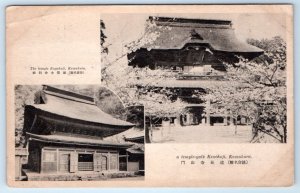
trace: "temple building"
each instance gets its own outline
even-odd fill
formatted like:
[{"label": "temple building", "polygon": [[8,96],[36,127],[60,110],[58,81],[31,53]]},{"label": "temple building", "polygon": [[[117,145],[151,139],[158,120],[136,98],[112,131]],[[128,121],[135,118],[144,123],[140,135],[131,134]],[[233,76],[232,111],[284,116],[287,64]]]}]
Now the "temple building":
[{"label": "temple building", "polygon": [[[240,117],[236,120],[233,120],[229,113],[221,114],[210,112],[205,112],[207,105],[211,105],[209,101],[202,101],[193,95],[196,93],[201,93],[205,94],[210,86],[215,84],[220,85],[229,83],[226,77],[226,69],[224,63],[234,63],[238,61],[240,57],[246,58],[250,60],[263,54],[263,50],[239,40],[235,34],[232,21],[226,20],[193,19],[181,18],[157,17],[149,17],[148,21],[156,27],[154,31],[159,36],[152,42],[146,43],[144,46],[127,55],[130,66],[142,68],[147,67],[151,69],[162,69],[177,72],[175,79],[162,81],[153,83],[147,83],[137,82],[138,87],[145,87],[143,86],[170,89],[175,93],[173,99],[179,98],[188,103],[184,113],[179,117],[169,119],[171,124],[175,122],[185,125],[196,125],[200,124],[213,125],[247,124],[247,117]],[[231,81],[230,84],[236,84]],[[242,87],[245,85],[237,85]],[[162,123],[162,119],[158,122]]]},{"label": "temple building", "polygon": [[106,175],[127,176],[139,171],[139,167],[132,169],[128,168],[131,159],[138,162],[144,162],[144,152],[138,152],[138,158],[131,158],[132,150],[135,143],[129,142],[119,142],[106,140],[107,137],[115,135],[134,127],[134,124],[121,120],[115,118],[101,110],[95,103],[94,99],[91,97],[64,90],[49,86],[43,86],[43,90],[35,94],[35,104],[25,106],[24,121],[24,132],[26,132],[26,147],[28,151],[28,163],[24,167],[25,174],[29,180],[52,180],[51,175],[56,180],[77,180],[87,176],[91,178],[101,178]]},{"label": "temple building", "polygon": [[159,35],[154,41],[146,44],[144,46],[128,55],[129,65],[134,66],[143,67],[147,66],[153,69],[160,67],[161,68],[170,69],[185,72],[197,72],[205,74],[213,73],[213,71],[225,71],[223,61],[229,62],[233,62],[237,60],[236,56],[242,56],[249,59],[252,59],[262,54],[263,50],[248,44],[237,39],[234,32],[231,21],[225,20],[215,20],[193,19],[158,17],[149,17],[148,22],[156,24],[155,32]]}]

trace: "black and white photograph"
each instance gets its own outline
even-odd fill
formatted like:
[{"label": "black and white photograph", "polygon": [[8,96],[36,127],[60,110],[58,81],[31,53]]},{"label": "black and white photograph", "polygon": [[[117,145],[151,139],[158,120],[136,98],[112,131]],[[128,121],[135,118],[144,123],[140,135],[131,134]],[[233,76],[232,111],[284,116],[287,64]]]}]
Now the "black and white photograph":
[{"label": "black and white photograph", "polygon": [[144,111],[143,106],[135,106],[125,107],[120,99],[112,91],[107,88],[95,85],[15,85],[16,120],[15,141],[16,148],[15,153],[16,180],[31,181],[61,181],[132,180],[144,180]]},{"label": "black and white photograph", "polygon": [[101,44],[102,79],[103,85],[113,88],[125,103],[143,105],[145,109],[146,134],[145,139],[147,143],[287,143],[287,102],[286,98],[287,90],[286,22],[284,14],[276,13],[257,13],[175,14],[165,14],[103,14],[100,22]]},{"label": "black and white photograph", "polygon": [[292,186],[294,182],[294,91],[293,6],[288,4],[278,4],[200,5],[112,5],[10,6],[6,8],[6,94],[7,184],[12,187],[27,188],[90,188],[203,187],[249,187]]}]

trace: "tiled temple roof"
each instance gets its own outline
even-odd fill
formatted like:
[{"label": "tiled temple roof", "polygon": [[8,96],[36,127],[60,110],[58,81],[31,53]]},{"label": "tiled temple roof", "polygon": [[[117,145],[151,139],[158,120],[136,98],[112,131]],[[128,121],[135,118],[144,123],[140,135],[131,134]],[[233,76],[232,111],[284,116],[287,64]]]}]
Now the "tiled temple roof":
[{"label": "tiled temple roof", "polygon": [[54,114],[59,115],[66,117],[84,121],[94,123],[99,123],[108,125],[123,126],[127,126],[131,127],[135,125],[128,122],[115,118],[108,114],[102,111],[93,101],[91,97],[86,101],[87,96],[82,95],[59,89],[55,88],[48,86],[44,87],[42,92],[44,96],[45,100],[39,103],[41,104],[37,104],[29,105],[35,108],[44,111]]},{"label": "tiled temple roof", "polygon": [[123,143],[108,141],[100,139],[94,139],[82,137],[74,136],[58,135],[54,134],[50,135],[41,135],[29,133],[26,134],[29,136],[30,140],[41,141],[43,142],[54,143],[70,144],[75,145],[89,145],[96,146],[109,147],[128,148],[132,146],[133,145],[132,143],[124,142]]}]

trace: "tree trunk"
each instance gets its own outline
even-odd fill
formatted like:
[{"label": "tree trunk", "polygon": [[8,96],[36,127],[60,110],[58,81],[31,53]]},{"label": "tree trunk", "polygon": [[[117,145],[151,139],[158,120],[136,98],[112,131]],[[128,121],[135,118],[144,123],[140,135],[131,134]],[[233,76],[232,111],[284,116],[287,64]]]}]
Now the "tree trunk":
[{"label": "tree trunk", "polygon": [[234,119],[236,120],[234,125],[235,127],[235,136],[237,133],[237,117]]},{"label": "tree trunk", "polygon": [[152,129],[152,125],[151,116],[149,116],[149,120],[150,118],[149,122],[149,126],[145,125],[146,127],[145,137],[146,143],[151,143],[151,140],[150,133]]},{"label": "tree trunk", "polygon": [[287,143],[287,128],[288,127],[284,126],[283,139],[283,143]]}]

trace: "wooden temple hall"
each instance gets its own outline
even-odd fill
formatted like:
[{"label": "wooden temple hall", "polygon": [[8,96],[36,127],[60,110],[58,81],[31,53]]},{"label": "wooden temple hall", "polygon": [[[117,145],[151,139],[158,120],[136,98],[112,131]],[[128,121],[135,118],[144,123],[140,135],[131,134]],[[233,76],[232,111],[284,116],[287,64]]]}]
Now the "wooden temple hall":
[{"label": "wooden temple hall", "polygon": [[[247,119],[239,116],[237,120],[232,120],[229,114],[217,114],[212,112],[202,113],[208,105],[196,98],[192,97],[194,92],[202,92],[205,94],[206,90],[212,85],[218,85],[227,84],[226,77],[226,70],[224,62],[233,63],[239,61],[237,56],[241,56],[250,60],[263,54],[263,50],[238,39],[235,34],[232,21],[226,20],[193,19],[183,18],[155,17],[149,17],[148,22],[155,24],[158,37],[152,42],[148,43],[139,49],[127,55],[130,66],[142,68],[147,66],[151,69],[160,69],[178,72],[175,80],[166,80],[155,83],[146,83],[147,87],[166,88],[175,91],[177,97],[189,103],[186,109],[186,113],[177,118],[170,118],[172,124],[177,122],[183,125],[195,125],[199,124],[216,125],[228,125],[232,123],[239,124],[247,124]],[[145,84],[141,82],[137,84],[142,88]]]},{"label": "wooden temple hall", "polygon": [[[114,118],[101,110],[97,107],[92,97],[82,95],[53,87],[49,86],[43,86],[43,91],[36,93],[35,104],[26,106],[24,116],[24,129],[27,141],[26,146],[28,150],[28,163],[23,167],[29,180],[40,180],[47,175],[60,174],[61,176],[69,174],[94,174],[105,173],[116,174],[132,172],[137,172],[144,169],[138,166],[143,166],[144,160],[144,152],[138,152],[134,151],[134,147],[135,143],[123,141],[125,142],[106,141],[105,137],[109,137],[127,130],[135,126],[128,122]],[[130,165],[135,167],[127,167]],[[38,176],[44,176],[39,178]]]},{"label": "wooden temple hall", "polygon": [[226,71],[221,61],[232,62],[237,61],[236,55],[246,57],[244,58],[252,59],[262,54],[263,50],[239,40],[235,34],[232,21],[226,20],[191,19],[184,18],[154,17],[150,16],[148,22],[156,24],[155,32],[159,34],[155,40],[146,44],[139,49],[129,54],[128,55],[129,65],[139,67],[149,67],[152,69],[160,68],[193,73],[211,73],[214,71]]}]

